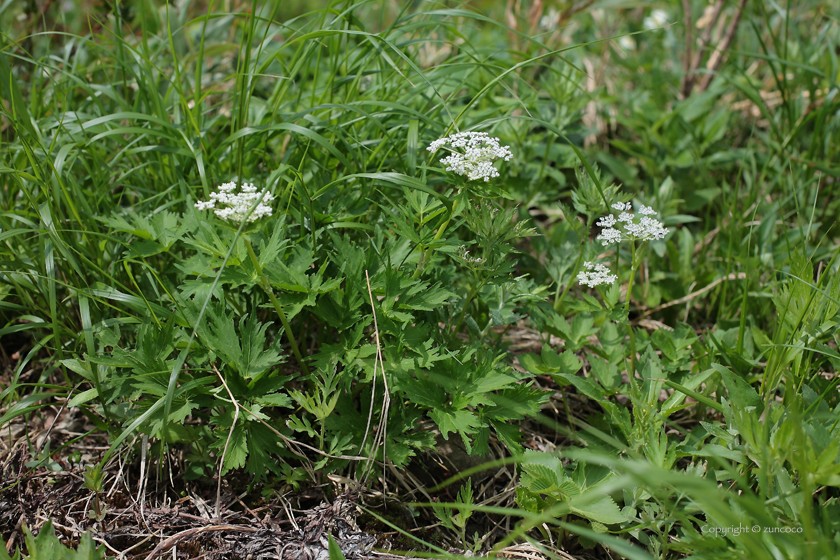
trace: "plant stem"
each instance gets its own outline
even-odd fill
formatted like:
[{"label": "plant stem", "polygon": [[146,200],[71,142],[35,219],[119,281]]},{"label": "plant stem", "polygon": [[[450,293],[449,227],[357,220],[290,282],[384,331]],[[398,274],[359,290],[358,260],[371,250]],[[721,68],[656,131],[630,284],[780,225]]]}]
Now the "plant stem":
[{"label": "plant stem", "polygon": [[303,373],[308,376],[310,372],[300,352],[282,305],[274,294],[269,281],[263,272],[249,239],[243,237],[250,259],[257,273],[260,285],[269,298],[279,317],[282,324],[293,353],[296,358]]},{"label": "plant stem", "polygon": [[[562,294],[555,294],[555,300],[553,305],[554,309],[559,311],[560,307],[574,280],[579,271],[585,248],[585,244],[581,244],[578,256],[570,279],[563,291]],[[558,292],[559,290],[559,283],[558,285]]]},{"label": "plant stem", "polygon": [[[418,262],[417,268],[411,279],[417,279],[422,272],[425,264],[431,256],[432,247],[427,247],[425,252],[421,253],[421,257]],[[453,202],[452,208],[443,224],[438,229],[433,241],[438,241],[442,236],[449,224],[457,206],[458,201],[456,198]]]},{"label": "plant stem", "polygon": [[452,332],[453,339],[458,333],[463,322],[465,318],[466,312],[470,303],[472,299],[480,290],[484,286],[485,281],[478,282],[477,275],[476,276],[476,287],[469,291],[462,310],[459,317],[455,327]]},{"label": "plant stem", "polygon": [[628,372],[628,377],[633,388],[638,392],[638,389],[635,378],[636,364],[636,344],[635,335],[629,319],[629,314],[632,290],[636,271],[636,258],[635,241],[631,241],[631,275],[629,279],[625,304],[628,312],[627,325],[630,343],[630,366]]}]

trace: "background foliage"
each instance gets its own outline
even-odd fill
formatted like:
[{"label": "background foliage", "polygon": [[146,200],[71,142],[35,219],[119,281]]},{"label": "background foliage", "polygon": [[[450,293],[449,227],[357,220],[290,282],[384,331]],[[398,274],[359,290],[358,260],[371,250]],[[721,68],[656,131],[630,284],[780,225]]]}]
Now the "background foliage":
[{"label": "background foliage", "polygon": [[[130,442],[149,440],[163,477],[203,481],[243,468],[250,484],[266,493],[322,482],[332,473],[377,485],[427,452],[452,440],[481,461],[510,456],[511,492],[495,511],[467,486],[434,512],[464,550],[531,536],[547,545],[636,558],[835,557],[838,553],[838,319],[837,232],[838,51],[840,28],[829,1],[728,3],[620,2],[476,4],[364,2],[321,6],[256,2],[2,3],[0,223],[0,310],[4,350],[0,426],[36,417],[60,402],[80,410],[109,444],[101,465]],[[425,146],[457,130],[487,130],[515,153],[494,181],[473,185],[444,170]],[[595,222],[616,200],[651,205],[671,231],[666,239],[618,250],[597,243]],[[274,216],[238,230],[193,205],[228,180],[252,182],[274,194]],[[484,542],[467,534],[467,520],[476,514],[524,519],[513,532]],[[608,290],[585,290],[575,281],[583,260],[610,262],[620,282]],[[740,524],[789,532],[723,533]],[[665,11],[665,24],[652,25],[653,9]],[[291,329],[283,329],[273,297],[284,311]],[[295,340],[305,360],[296,361],[288,340]]]}]

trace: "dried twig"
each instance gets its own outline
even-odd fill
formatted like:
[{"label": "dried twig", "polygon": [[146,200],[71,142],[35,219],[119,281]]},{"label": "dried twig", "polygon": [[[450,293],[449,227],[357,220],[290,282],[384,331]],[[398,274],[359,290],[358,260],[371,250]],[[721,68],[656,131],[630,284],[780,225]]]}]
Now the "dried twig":
[{"label": "dried twig", "polygon": [[748,0],[741,0],[731,21],[729,27],[723,40],[712,53],[707,64],[708,74],[704,75],[699,86],[699,91],[702,92],[706,90],[714,77],[723,60],[725,53],[731,45],[738,27],[745,7]]},{"label": "dried twig", "polygon": [[692,44],[694,40],[693,36],[692,27],[691,9],[690,0],[682,0],[682,4],[684,13],[685,41],[685,51],[683,85],[683,94],[686,95],[685,89],[686,81],[691,71],[692,57]]},{"label": "dried twig", "polygon": [[694,85],[695,73],[699,67],[706,47],[710,42],[712,32],[721,14],[724,4],[724,0],[718,0],[713,9],[712,15],[709,19],[699,39],[699,44],[693,58],[690,63],[686,67],[686,72],[683,78],[682,90],[684,98],[690,95]]},{"label": "dried twig", "polygon": [[152,560],[158,555],[168,550],[178,544],[178,542],[186,538],[192,538],[199,534],[207,532],[224,531],[230,531],[256,533],[262,529],[252,528],[239,525],[222,524],[220,525],[192,528],[180,532],[168,538],[159,544],[146,558],[146,560]]},{"label": "dried twig", "polygon": [[[372,460],[381,441],[383,453],[383,496],[387,491],[387,484],[385,480],[385,465],[387,460],[385,454],[386,449],[387,425],[387,418],[390,405],[390,393],[386,376],[384,370],[384,361],[382,355],[374,300],[367,269],[365,273],[374,322],[374,328],[376,347],[376,355],[374,365],[374,376],[373,381],[374,387],[376,382],[375,375],[377,360],[379,364],[382,376],[384,388],[384,395],[380,415],[380,420],[376,435],[372,447],[370,459],[368,464],[372,464]],[[372,469],[366,469],[365,473],[362,480],[363,484]]]},{"label": "dried twig", "polygon": [[140,515],[145,525],[146,524],[144,512],[145,498],[145,489],[148,478],[148,474],[146,470],[148,442],[148,435],[144,433],[141,437],[141,454],[140,475],[140,479],[138,483],[138,494],[137,501],[140,505]]},{"label": "dried twig", "polygon": [[221,520],[220,513],[220,498],[222,477],[222,473],[224,466],[224,462],[228,447],[239,416],[239,410],[240,406],[234,397],[227,384],[214,363],[212,365],[213,369],[221,381],[234,405],[234,415],[233,419],[220,461],[217,488],[215,512],[215,518]]},{"label": "dried twig", "polygon": [[708,285],[679,299],[662,304],[654,308],[649,309],[642,314],[642,318],[646,317],[651,314],[660,310],[677,305],[688,302],[701,295],[711,290],[718,285],[725,281],[746,279],[746,273],[741,272],[739,273],[731,273],[714,281]]}]

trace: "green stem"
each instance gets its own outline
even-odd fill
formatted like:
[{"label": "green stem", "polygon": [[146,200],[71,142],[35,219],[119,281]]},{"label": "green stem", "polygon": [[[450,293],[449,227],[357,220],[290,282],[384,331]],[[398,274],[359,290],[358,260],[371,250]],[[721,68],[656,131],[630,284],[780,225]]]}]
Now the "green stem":
[{"label": "green stem", "polygon": [[470,303],[472,299],[484,285],[483,280],[480,284],[476,283],[475,289],[471,289],[468,294],[458,320],[452,333],[453,340],[458,333],[465,318],[466,312]]},{"label": "green stem", "polygon": [[555,294],[555,300],[553,305],[554,309],[559,311],[560,307],[576,277],[580,269],[581,262],[585,251],[585,245],[582,244],[576,261],[572,275],[569,281],[558,299],[558,294],[560,286],[558,282],[557,292]]},{"label": "green stem", "polygon": [[[417,279],[422,272],[425,264],[431,257],[432,247],[428,247],[425,251],[421,253],[421,258],[419,259],[417,268],[411,279]],[[452,208],[443,224],[438,229],[433,241],[438,241],[442,236],[449,224],[457,206],[458,201],[456,198],[453,202]]]},{"label": "green stem", "polygon": [[293,353],[298,362],[303,373],[308,376],[310,372],[300,352],[282,305],[274,294],[268,279],[264,274],[249,239],[243,238],[251,261],[256,270],[260,285],[269,298],[280,319]]},{"label": "green stem", "polygon": [[636,271],[636,258],[635,241],[631,241],[631,275],[629,279],[625,304],[628,312],[627,325],[630,343],[630,365],[628,373],[628,377],[634,390],[638,393],[638,389],[635,377],[636,365],[636,343],[634,331],[629,319],[629,314],[632,290]]}]

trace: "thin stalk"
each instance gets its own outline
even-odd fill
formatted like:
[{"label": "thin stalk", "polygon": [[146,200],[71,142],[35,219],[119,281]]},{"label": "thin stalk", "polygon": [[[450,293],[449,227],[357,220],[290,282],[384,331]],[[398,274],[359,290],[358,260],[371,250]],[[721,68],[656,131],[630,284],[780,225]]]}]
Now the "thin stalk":
[{"label": "thin stalk", "polygon": [[452,332],[453,339],[458,333],[465,318],[468,307],[472,300],[484,286],[486,280],[478,281],[478,276],[476,273],[476,283],[475,288],[469,291],[462,310],[460,314],[457,322]]},{"label": "thin stalk", "polygon": [[280,319],[294,355],[298,362],[303,373],[308,376],[310,372],[300,352],[285,313],[281,304],[274,294],[268,279],[264,274],[249,239],[243,238],[251,261],[257,272],[260,285],[269,298]]},{"label": "thin stalk", "polygon": [[625,304],[628,312],[627,327],[630,343],[630,365],[628,375],[631,385],[636,392],[639,392],[635,378],[636,364],[636,343],[634,331],[629,319],[629,314],[632,290],[636,271],[636,258],[635,241],[631,241],[631,275],[629,279]]},{"label": "thin stalk", "polygon": [[[443,224],[438,229],[433,241],[438,241],[442,236],[449,224],[456,209],[458,201],[456,198],[453,202],[452,208]],[[421,257],[419,260],[417,268],[411,279],[417,279],[422,272],[425,264],[431,256],[432,247],[428,247],[425,251],[421,253]]]},{"label": "thin stalk", "polygon": [[581,263],[585,249],[585,244],[581,244],[578,256],[576,260],[572,275],[569,281],[558,299],[559,283],[555,295],[555,300],[553,305],[554,309],[559,311],[560,307],[580,269]]}]

